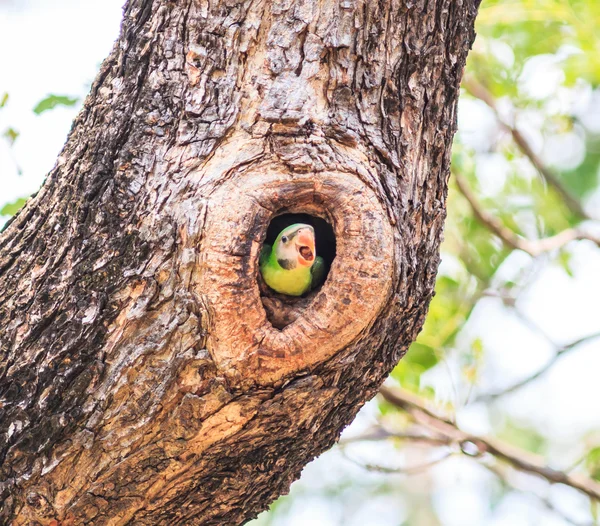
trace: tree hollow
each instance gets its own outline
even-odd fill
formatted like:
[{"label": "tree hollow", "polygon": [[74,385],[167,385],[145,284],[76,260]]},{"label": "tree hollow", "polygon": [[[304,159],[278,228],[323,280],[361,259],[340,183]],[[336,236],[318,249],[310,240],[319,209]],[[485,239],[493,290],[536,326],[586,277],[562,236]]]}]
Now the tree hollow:
[{"label": "tree hollow", "polygon": [[[252,378],[257,385],[279,385],[286,378],[327,359],[352,342],[374,321],[389,298],[394,264],[394,249],[392,229],[386,213],[370,188],[354,174],[348,172],[290,173],[283,167],[274,165],[259,172],[249,171],[242,174],[243,184],[236,178],[226,181],[212,197],[207,213],[207,225],[200,248],[199,285],[214,316],[207,347],[217,365],[233,386]],[[289,305],[283,301],[271,298],[270,308],[280,311],[284,316],[293,312],[293,321],[280,330],[271,323],[264,308],[258,283],[258,257],[271,219],[284,211],[290,213],[304,213],[323,218],[332,225],[336,239],[336,255],[325,284],[313,297],[305,298],[301,305]]]}]

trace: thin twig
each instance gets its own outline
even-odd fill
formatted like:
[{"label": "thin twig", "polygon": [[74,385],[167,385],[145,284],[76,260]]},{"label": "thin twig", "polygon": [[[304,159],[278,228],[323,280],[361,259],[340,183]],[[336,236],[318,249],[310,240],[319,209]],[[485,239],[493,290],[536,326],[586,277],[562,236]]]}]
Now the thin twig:
[{"label": "thin twig", "polygon": [[424,471],[442,462],[454,454],[452,451],[446,451],[443,455],[428,462],[414,466],[398,467],[393,468],[376,464],[365,464],[353,458],[343,449],[341,451],[345,459],[354,464],[368,471],[389,474],[398,474],[409,475]]},{"label": "thin twig", "polygon": [[561,357],[581,344],[600,337],[600,332],[580,338],[558,348],[557,351],[553,357],[542,367],[538,371],[508,387],[495,392],[479,395],[476,399],[476,401],[489,402],[506,395],[514,392],[520,389],[539,378],[552,368],[559,359]]},{"label": "thin twig", "polygon": [[436,447],[452,445],[452,441],[445,436],[441,435],[427,435],[422,433],[398,432],[389,431],[380,425],[363,434],[352,437],[340,439],[338,443],[339,447],[344,447],[350,444],[360,442],[373,442],[387,440],[391,438],[399,439],[408,441],[412,443],[422,443],[427,445]]},{"label": "thin twig", "polygon": [[578,229],[568,228],[556,235],[538,240],[528,240],[518,235],[506,226],[496,217],[484,209],[478,201],[474,193],[470,188],[463,176],[453,169],[453,174],[458,187],[460,191],[469,203],[475,216],[485,227],[502,240],[504,244],[511,248],[524,251],[533,257],[537,257],[541,254],[559,249],[568,243],[575,240],[590,240],[600,247],[600,238],[594,236]]},{"label": "thin twig", "polygon": [[483,101],[494,113],[498,121],[511,135],[514,141],[525,156],[529,159],[531,163],[543,177],[560,195],[569,209],[578,216],[585,219],[593,219],[584,209],[579,201],[567,190],[559,179],[542,161],[535,153],[525,138],[519,130],[502,119],[498,111],[495,99],[491,93],[479,82],[471,76],[465,76],[463,80],[462,85],[472,96]]},{"label": "thin twig", "polygon": [[[444,460],[456,452],[451,450],[441,457],[426,463],[404,468],[393,468],[379,465],[365,464],[351,457],[344,448],[346,445],[357,442],[386,440],[390,438],[396,438],[408,441],[412,444],[423,444],[430,447],[438,447],[443,446],[450,447],[458,445],[453,437],[435,436],[412,432],[392,432],[380,426],[372,429],[366,433],[347,439],[341,440],[339,444],[344,458],[366,470],[390,474],[410,474],[423,471]],[[484,467],[495,475],[506,487],[519,492],[532,494],[550,511],[556,514],[573,526],[592,526],[592,523],[577,523],[556,508],[550,499],[522,487],[517,483],[508,471],[509,466],[504,466],[498,463],[481,463]]]},{"label": "thin twig", "polygon": [[483,464],[485,468],[495,475],[504,486],[521,493],[530,494],[534,495],[548,510],[557,515],[563,520],[574,526],[593,526],[593,523],[580,523],[576,522],[556,507],[552,501],[548,498],[531,491],[529,488],[526,489],[519,486],[519,484],[515,482],[506,469],[497,464],[491,465]]},{"label": "thin twig", "polygon": [[[518,470],[538,475],[551,483],[558,483],[567,485],[582,492],[592,499],[600,502],[600,484],[589,478],[582,476],[569,474],[546,466],[540,457],[504,443],[496,439],[467,433],[461,430],[447,418],[430,411],[419,397],[400,389],[393,389],[384,386],[380,387],[380,394],[391,404],[410,413],[416,421],[425,427],[438,433],[443,434],[460,444],[464,452],[473,456],[489,454],[506,462]],[[470,448],[475,448],[475,454],[470,452]]]}]

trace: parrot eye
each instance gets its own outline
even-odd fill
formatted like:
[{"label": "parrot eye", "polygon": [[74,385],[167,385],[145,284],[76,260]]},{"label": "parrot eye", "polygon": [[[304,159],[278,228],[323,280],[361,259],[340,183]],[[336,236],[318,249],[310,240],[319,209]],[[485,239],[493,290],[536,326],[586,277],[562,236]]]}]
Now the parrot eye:
[{"label": "parrot eye", "polygon": [[283,243],[287,243],[288,241],[288,237],[286,236],[282,236],[281,240],[282,240]]}]

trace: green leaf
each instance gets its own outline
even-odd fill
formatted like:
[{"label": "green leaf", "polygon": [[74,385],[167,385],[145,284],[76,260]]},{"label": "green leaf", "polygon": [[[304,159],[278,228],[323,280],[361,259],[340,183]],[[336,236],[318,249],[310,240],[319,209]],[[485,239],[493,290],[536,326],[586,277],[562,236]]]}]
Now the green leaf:
[{"label": "green leaf", "polygon": [[482,359],[483,355],[484,348],[483,346],[483,342],[481,338],[475,338],[472,342],[471,346],[473,357],[476,361],[480,361]]},{"label": "green leaf", "polygon": [[558,263],[568,276],[572,278],[574,277],[574,273],[571,264],[572,256],[569,252],[565,250],[561,250],[558,256],[557,261]]},{"label": "green leaf", "polygon": [[471,384],[476,383],[479,377],[479,372],[484,356],[484,346],[481,338],[475,338],[472,342],[470,352],[467,352],[462,355],[461,360],[463,362],[461,370],[466,381]]},{"label": "green leaf", "polygon": [[498,437],[515,446],[536,454],[544,454],[547,447],[548,438],[540,433],[535,429],[514,421],[507,419],[503,428],[499,430]]},{"label": "green leaf", "polygon": [[53,109],[58,106],[73,106],[80,100],[77,98],[72,98],[67,96],[61,95],[57,95],[51,94],[37,104],[33,110],[37,115],[49,110]]},{"label": "green leaf", "polygon": [[20,133],[13,128],[9,128],[4,132],[3,136],[7,139],[11,146],[12,146],[18,137]]},{"label": "green leaf", "polygon": [[402,388],[406,389],[413,392],[420,392],[420,383],[421,375],[425,370],[420,364],[412,363],[406,359],[402,359],[392,372],[392,377],[400,382]]},{"label": "green leaf", "polygon": [[9,99],[9,95],[6,91],[0,98],[0,108],[3,108],[7,103]]},{"label": "green leaf", "polygon": [[23,207],[27,200],[27,198],[20,198],[10,203],[6,204],[5,206],[0,209],[0,215],[5,215],[12,216],[15,214]]},{"label": "green leaf", "polygon": [[429,369],[438,363],[438,359],[433,348],[415,341],[411,346],[404,360],[410,362],[410,363],[419,365],[424,371]]},{"label": "green leaf", "polygon": [[591,477],[596,480],[600,480],[600,447],[593,447],[587,454],[585,462],[586,467]]}]

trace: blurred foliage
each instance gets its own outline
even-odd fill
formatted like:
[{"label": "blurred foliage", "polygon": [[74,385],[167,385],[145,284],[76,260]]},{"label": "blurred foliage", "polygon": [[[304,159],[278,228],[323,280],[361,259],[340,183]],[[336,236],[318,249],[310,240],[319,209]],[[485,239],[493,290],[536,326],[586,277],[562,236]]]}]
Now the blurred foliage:
[{"label": "blurred foliage", "polygon": [[38,115],[44,112],[55,108],[58,106],[73,106],[79,102],[79,98],[74,98],[62,95],[57,95],[51,94],[46,97],[42,100],[34,107],[33,112]]},{"label": "blurred foliage", "polygon": [[6,203],[0,210],[0,215],[4,215],[11,216],[17,213],[22,207],[26,203],[27,199],[25,198],[20,198],[12,202]]},{"label": "blurred foliage", "polygon": [[590,476],[596,480],[600,481],[600,447],[595,447],[588,451],[585,460],[586,468],[590,474]]},{"label": "blurred foliage", "polygon": [[[468,62],[465,75],[474,77],[490,92],[499,107],[504,107],[518,124],[518,114],[529,115],[538,128],[531,131],[534,139],[543,143],[572,134],[576,130],[582,157],[575,163],[562,171],[554,167],[556,174],[570,191],[585,204],[585,197],[598,194],[600,167],[600,121],[595,129],[588,129],[580,121],[587,108],[600,116],[598,87],[600,82],[600,2],[584,0],[488,0],[483,2],[477,22],[477,40]],[[468,202],[453,188],[449,200],[449,215],[446,227],[446,240],[442,248],[443,258],[456,264],[452,275],[441,274],[438,278],[435,297],[422,333],[392,375],[406,387],[414,389],[417,378],[433,367],[449,352],[480,298],[480,292],[492,284],[497,288],[510,288],[515,284],[502,278],[497,280],[497,272],[512,252],[474,216]],[[481,205],[514,232],[531,239],[551,236],[579,223],[580,219],[571,213],[561,198],[536,171],[499,124],[489,133],[490,139],[483,148],[462,135],[461,120],[453,149],[453,167],[458,168],[478,194]],[[496,155],[499,166],[493,170],[494,181],[478,177],[483,168],[479,160]],[[550,255],[570,275],[569,251],[565,249]],[[581,107],[581,97],[587,97],[596,108]],[[461,99],[479,103],[469,93],[465,91]],[[492,182],[493,191],[484,187]]]},{"label": "blurred foliage", "polygon": [[[7,140],[10,146],[12,146],[18,137],[20,133],[12,127],[8,127],[2,132],[2,136]],[[10,98],[8,93],[4,92],[0,97],[0,110],[4,108],[8,103]]]},{"label": "blurred foliage", "polygon": [[[65,106],[70,107],[76,105],[81,98],[50,94],[34,106],[33,112],[38,115],[61,106]],[[3,203],[0,196],[0,216],[10,217],[17,213],[26,202],[27,198],[20,198],[8,203]],[[14,127],[9,126],[2,132],[2,136],[11,148],[14,144],[21,134]],[[10,100],[9,93],[4,92],[0,97],[0,110],[6,107]],[[14,164],[18,173],[21,174],[21,169],[15,160]]]},{"label": "blurred foliage", "polygon": [[[20,134],[15,128],[11,126],[7,126],[4,130],[0,132],[1,136],[11,149],[13,147]],[[0,95],[0,115],[2,114],[2,110],[9,104],[10,97],[8,92],[5,92]],[[13,162],[17,172],[20,176],[21,173],[21,169],[13,158]],[[2,200],[0,196],[0,207],[3,205]],[[12,215],[7,212],[6,215]],[[0,216],[3,215],[1,212]]]},{"label": "blurred foliage", "polygon": [[20,133],[13,128],[11,126],[4,131],[3,135],[8,141],[11,146],[14,144]]},{"label": "blurred foliage", "polygon": [[497,436],[507,442],[524,450],[534,453],[543,453],[547,447],[548,442],[545,436],[541,433],[532,428],[508,419],[507,419],[499,429]]}]

